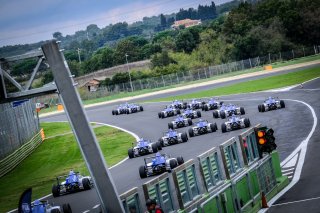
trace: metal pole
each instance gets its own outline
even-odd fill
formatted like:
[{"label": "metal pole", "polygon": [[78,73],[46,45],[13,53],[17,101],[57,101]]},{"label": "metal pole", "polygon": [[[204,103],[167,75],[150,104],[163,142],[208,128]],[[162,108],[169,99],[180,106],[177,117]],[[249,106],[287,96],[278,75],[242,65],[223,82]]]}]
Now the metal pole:
[{"label": "metal pole", "polygon": [[90,125],[87,117],[85,113],[78,93],[74,86],[72,76],[63,55],[59,50],[58,43],[54,40],[53,40],[41,46],[44,54],[52,70],[56,84],[62,98],[66,113],[74,132],[80,149],[86,163],[89,171],[93,179],[96,190],[101,203],[103,212],[124,212],[124,209],[120,200],[109,170],[108,169],[96,138]]},{"label": "metal pole", "polygon": [[303,50],[304,56],[305,58],[305,50],[303,46]]},{"label": "metal pole", "polygon": [[294,50],[292,48],[292,52],[293,58],[294,60]]},{"label": "metal pole", "polygon": [[131,90],[131,92],[133,92],[133,88],[132,83],[131,76],[130,72],[127,58],[128,56],[127,52],[125,55],[126,59],[127,66],[127,70],[129,74],[129,78]]},{"label": "metal pole", "polygon": [[282,59],[281,52],[279,53],[280,57],[280,61],[282,61]]},{"label": "metal pole", "polygon": [[250,57],[249,60],[250,66],[252,69],[252,65]]},{"label": "metal pole", "polygon": [[269,58],[269,64],[271,64],[271,58],[270,53],[268,54]]},{"label": "metal pole", "polygon": [[81,60],[80,53],[81,50],[78,48],[77,50],[79,63],[81,64]]}]

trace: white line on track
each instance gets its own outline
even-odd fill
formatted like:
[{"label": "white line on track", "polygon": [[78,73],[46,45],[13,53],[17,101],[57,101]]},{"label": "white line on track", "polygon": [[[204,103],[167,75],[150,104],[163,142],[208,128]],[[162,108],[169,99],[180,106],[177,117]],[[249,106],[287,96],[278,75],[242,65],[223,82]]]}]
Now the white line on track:
[{"label": "white line on track", "polygon": [[279,206],[291,204],[304,202],[314,200],[320,199],[320,197],[316,197],[312,198],[305,199],[294,201],[282,203],[276,204],[272,206]]}]

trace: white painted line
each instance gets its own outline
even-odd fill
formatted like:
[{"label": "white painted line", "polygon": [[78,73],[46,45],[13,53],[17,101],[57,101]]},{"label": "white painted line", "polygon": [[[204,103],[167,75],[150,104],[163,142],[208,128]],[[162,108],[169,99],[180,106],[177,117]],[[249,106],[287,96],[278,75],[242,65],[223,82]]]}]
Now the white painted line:
[{"label": "white painted line", "polygon": [[98,204],[96,205],[91,209],[94,209],[100,207],[100,204]]},{"label": "white painted line", "polygon": [[295,169],[295,167],[290,167],[292,168],[282,168],[282,172],[285,172],[290,171]]},{"label": "white painted line", "polygon": [[90,210],[86,210],[81,213],[86,213],[90,212]]},{"label": "white painted line", "polygon": [[[314,122],[313,121],[313,126],[306,139],[302,141],[300,145],[281,163],[283,165],[287,163],[291,158],[299,152],[300,152],[300,154],[295,173],[292,180],[288,186],[287,186],[274,197],[268,202],[268,206],[272,206],[272,204],[282,196],[298,182],[300,178],[303,166],[305,159],[307,148],[308,143],[314,132],[316,128],[318,119],[314,110],[310,105],[302,101],[295,100],[289,99],[285,99],[292,101],[299,102],[307,106],[310,110],[312,114]],[[269,209],[267,208],[265,209],[261,209],[258,213],[263,213],[267,211]]]},{"label": "white painted line", "polygon": [[288,179],[292,179],[293,176],[291,175],[286,177],[288,177]]},{"label": "white painted line", "polygon": [[289,172],[285,173],[281,173],[286,176],[293,174],[293,172]]},{"label": "white painted line", "polygon": [[298,158],[299,154],[297,153],[294,157],[289,160],[285,165],[282,166],[284,167],[294,167],[296,165]]},{"label": "white painted line", "polygon": [[273,205],[274,206],[279,206],[291,204],[304,202],[314,200],[320,199],[320,197],[316,197],[312,198],[306,199],[294,201],[283,203],[281,203]]}]

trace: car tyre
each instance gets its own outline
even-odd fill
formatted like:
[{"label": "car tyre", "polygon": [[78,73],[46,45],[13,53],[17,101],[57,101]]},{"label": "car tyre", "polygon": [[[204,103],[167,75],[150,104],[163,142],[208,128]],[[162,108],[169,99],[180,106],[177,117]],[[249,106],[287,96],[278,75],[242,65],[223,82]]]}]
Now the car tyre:
[{"label": "car tyre", "polygon": [[224,123],[222,123],[221,126],[222,133],[225,133],[227,131],[226,124]]},{"label": "car tyre", "polygon": [[141,107],[140,105],[140,111],[143,111],[144,110],[142,105]]},{"label": "car tyre", "polygon": [[213,111],[213,116],[214,118],[218,118],[219,116],[218,111]]},{"label": "car tyre", "polygon": [[189,125],[190,127],[193,123],[191,118],[190,118],[187,119]]},{"label": "car tyre", "polygon": [[160,138],[159,141],[162,147],[164,147],[164,142],[162,138]]},{"label": "car tyre", "polygon": [[194,137],[194,133],[192,128],[191,127],[188,131],[189,135],[189,137]]},{"label": "car tyre", "polygon": [[53,209],[49,212],[52,213],[61,213],[59,209]]},{"label": "car tyre", "polygon": [[170,129],[174,129],[173,123],[168,123],[168,128]]},{"label": "car tyre", "polygon": [[153,153],[157,153],[158,151],[158,144],[154,143],[150,146],[152,146]]},{"label": "car tyre", "polygon": [[244,107],[240,107],[240,111],[241,115],[244,115],[245,113]]},{"label": "car tyre", "polygon": [[59,197],[60,195],[60,187],[56,185],[53,185],[52,188],[52,193],[53,197]]},{"label": "car tyre", "polygon": [[261,112],[262,110],[261,109],[261,105],[258,105],[258,111]]},{"label": "car tyre", "polygon": [[201,116],[201,112],[199,111],[197,111],[197,117],[200,118]]},{"label": "car tyre", "polygon": [[173,159],[172,158],[169,162],[171,170],[172,169],[173,169],[177,167],[178,165],[178,164],[177,160]]},{"label": "car tyre", "polygon": [[216,128],[214,124],[210,124],[210,126],[211,132],[215,132],[216,130]]},{"label": "car tyre", "polygon": [[285,108],[285,102],[282,100],[280,100],[280,104],[281,108]]},{"label": "car tyre", "polygon": [[161,118],[161,112],[158,113],[158,118]]},{"label": "car tyre", "polygon": [[261,112],[265,112],[265,107],[263,103],[261,106]]},{"label": "car tyre", "polygon": [[158,148],[158,150],[162,150],[162,145],[160,141],[158,141],[157,143],[156,141]]},{"label": "car tyre", "polygon": [[90,182],[88,178],[84,178],[82,181],[83,186],[84,190],[88,190],[91,189]]},{"label": "car tyre", "polygon": [[180,165],[184,163],[184,160],[182,156],[181,156],[177,157],[178,166],[179,165]]},{"label": "car tyre", "polygon": [[181,113],[180,109],[175,110],[177,111],[177,114],[181,114]]},{"label": "car tyre", "polygon": [[147,177],[146,169],[145,166],[140,166],[139,169],[139,173],[141,179],[142,177],[142,179]]},{"label": "car tyre", "polygon": [[250,127],[250,122],[249,118],[245,118],[244,120],[244,124],[246,128],[249,127]]},{"label": "car tyre", "polygon": [[226,115],[224,111],[220,111],[220,117],[223,119],[227,118],[226,117]]},{"label": "car tyre", "polygon": [[162,119],[166,117],[165,116],[164,112],[161,112],[161,117]]},{"label": "car tyre", "polygon": [[181,134],[181,138],[183,142],[187,142],[188,140],[187,132],[186,134],[185,132]]},{"label": "car tyre", "polygon": [[130,158],[134,158],[134,153],[133,148],[129,148],[131,149],[128,149],[128,157]]},{"label": "car tyre", "polygon": [[72,211],[71,207],[69,203],[65,204],[63,204],[62,209],[63,209],[63,213],[72,213]]}]

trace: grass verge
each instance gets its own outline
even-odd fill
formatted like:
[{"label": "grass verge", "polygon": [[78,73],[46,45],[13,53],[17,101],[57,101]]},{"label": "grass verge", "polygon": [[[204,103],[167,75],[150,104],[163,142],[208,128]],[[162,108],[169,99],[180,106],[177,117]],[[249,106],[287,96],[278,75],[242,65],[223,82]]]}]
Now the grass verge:
[{"label": "grass verge", "polygon": [[278,88],[289,86],[301,83],[320,76],[320,67],[316,67],[318,68],[313,68],[299,71],[265,78],[239,83],[229,86],[222,87],[188,94],[175,96],[169,96],[164,98],[160,98],[151,100],[148,100],[148,102],[169,101],[176,99],[184,99],[197,98],[217,96],[227,95],[261,91]]},{"label": "grass verge", "polygon": [[[18,200],[22,192],[28,187],[32,187],[33,191],[33,200],[44,196],[51,193],[51,188],[56,176],[67,174],[71,168],[84,174],[89,174],[73,134],[70,133],[62,136],[58,136],[47,139],[26,159],[11,172],[0,179],[0,212],[5,212],[18,207]],[[106,161],[109,166],[113,165],[120,161],[126,157],[128,148],[135,139],[129,134],[114,128],[104,126],[100,127],[96,127],[94,130]],[[54,134],[60,134],[70,132],[70,128],[67,123],[42,123],[41,125],[44,129],[47,136],[54,136]]]},{"label": "grass verge", "polygon": [[[261,71],[263,70],[263,67],[256,67],[256,68],[233,72],[220,75],[205,79],[198,80],[190,82],[185,82],[183,83],[170,86],[163,87],[151,89],[146,89],[132,92],[123,92],[116,94],[104,97],[88,100],[83,101],[83,104],[86,105],[108,101],[114,100],[127,97],[131,97],[135,96],[149,93],[163,90],[173,88],[204,82],[219,79],[238,75]],[[308,62],[320,59],[320,54],[316,55],[314,55],[306,57],[296,59],[288,61],[272,63],[273,68],[277,68],[296,64]],[[39,114],[42,114],[50,112],[57,111],[55,107],[51,107],[51,108],[41,110]]]}]

